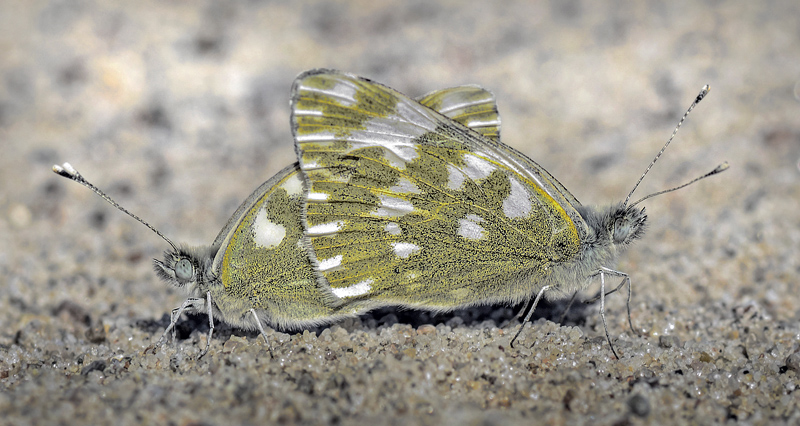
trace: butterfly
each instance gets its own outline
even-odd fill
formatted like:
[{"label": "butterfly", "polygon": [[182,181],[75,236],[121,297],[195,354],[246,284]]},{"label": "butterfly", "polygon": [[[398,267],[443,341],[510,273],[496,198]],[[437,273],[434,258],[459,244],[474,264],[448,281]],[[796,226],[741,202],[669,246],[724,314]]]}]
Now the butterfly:
[{"label": "butterfly", "polygon": [[[241,204],[210,246],[190,247],[175,244],[155,228],[129,212],[88,181],[67,162],[62,166],[53,166],[54,172],[90,188],[106,201],[145,225],[165,240],[172,248],[164,253],[164,260],[154,260],[155,271],[160,278],[175,287],[185,290],[190,295],[179,307],[173,310],[171,321],[157,345],[161,344],[184,312],[207,313],[209,321],[208,339],[200,357],[208,353],[216,319],[245,330],[259,330],[269,347],[264,325],[290,330],[330,323],[344,317],[353,316],[376,305],[371,301],[362,302],[346,300],[334,289],[318,281],[308,255],[301,241],[304,231],[301,221],[305,187],[297,164],[287,167],[262,184]],[[497,112],[492,95],[476,86],[463,86],[433,92],[419,99],[421,103],[448,115],[452,119],[489,136],[498,128],[489,124]]]},{"label": "butterfly", "polygon": [[[499,114],[486,123],[493,130],[487,134],[468,127],[388,87],[359,76],[321,68],[305,72],[295,80],[292,91],[292,129],[300,166],[308,191],[303,216],[306,246],[320,283],[351,304],[394,305],[442,312],[469,306],[534,300],[534,309],[541,296],[551,300],[564,299],[586,288],[594,277],[601,277],[601,315],[605,326],[604,301],[606,275],[624,278],[615,291],[630,281],[627,274],[611,268],[618,256],[644,233],[647,219],[645,209],[627,201],[600,208],[583,205],[542,166],[499,140]],[[707,86],[690,109],[707,93]]]}]

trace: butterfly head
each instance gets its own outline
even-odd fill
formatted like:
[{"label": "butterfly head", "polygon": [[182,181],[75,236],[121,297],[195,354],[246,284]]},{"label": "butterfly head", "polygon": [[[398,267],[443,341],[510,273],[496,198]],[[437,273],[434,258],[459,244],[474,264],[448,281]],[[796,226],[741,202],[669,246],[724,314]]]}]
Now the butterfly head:
[{"label": "butterfly head", "polygon": [[213,256],[210,248],[191,248],[181,247],[176,249],[166,251],[164,255],[164,260],[154,259],[154,267],[155,271],[160,278],[173,286],[180,288],[185,288],[192,292],[195,290],[204,290],[214,279],[214,275],[212,271]]},{"label": "butterfly head", "polygon": [[618,205],[613,208],[610,216],[610,220],[607,226],[608,231],[614,244],[626,246],[636,239],[642,236],[646,228],[647,215],[644,208],[640,209],[634,206],[628,206]]},{"label": "butterfly head", "polygon": [[645,232],[647,216],[644,208],[639,209],[636,206],[647,199],[683,188],[705,178],[712,176],[728,169],[728,163],[724,162],[708,173],[676,187],[650,194],[630,204],[631,197],[650,170],[667,148],[675,136],[688,115],[694,108],[707,94],[710,89],[706,84],[682,117],[670,137],[645,170],[629,193],[624,202],[603,210],[587,209],[578,209],[590,228],[594,232],[597,245],[619,248],[627,246]]},{"label": "butterfly head", "polygon": [[590,239],[594,244],[604,246],[612,246],[623,248],[642,236],[646,229],[647,216],[644,208],[640,208],[631,205],[617,204],[609,207],[600,209],[584,208],[579,209],[592,233],[594,238]]}]

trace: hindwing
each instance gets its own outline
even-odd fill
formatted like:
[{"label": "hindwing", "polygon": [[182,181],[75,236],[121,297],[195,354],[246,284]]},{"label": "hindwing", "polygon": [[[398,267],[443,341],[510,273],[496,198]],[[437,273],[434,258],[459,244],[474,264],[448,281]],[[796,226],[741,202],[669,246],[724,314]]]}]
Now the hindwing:
[{"label": "hindwing", "polygon": [[[553,177],[529,159],[499,142],[499,119],[492,94],[473,103],[439,94],[420,99],[441,110],[442,114],[394,90],[360,77],[328,70],[306,72],[295,81],[292,94],[292,126],[301,167],[308,189],[305,217],[306,241],[319,277],[339,297],[445,310],[460,306],[497,301],[517,301],[530,297],[534,283],[543,281],[553,264],[572,260],[578,252],[584,224],[573,207],[579,203]],[[454,114],[442,107],[442,101],[452,102]]]}]

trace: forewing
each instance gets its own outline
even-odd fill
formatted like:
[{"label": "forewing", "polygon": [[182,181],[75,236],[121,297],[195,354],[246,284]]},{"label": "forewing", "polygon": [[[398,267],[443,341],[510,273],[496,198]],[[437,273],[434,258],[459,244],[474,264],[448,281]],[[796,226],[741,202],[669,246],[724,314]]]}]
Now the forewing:
[{"label": "forewing", "polygon": [[[294,84],[292,102],[292,123],[301,166],[309,188],[305,219],[307,242],[321,278],[342,298],[369,298],[395,304],[441,309],[486,302],[524,299],[547,274],[550,263],[567,261],[579,251],[578,232],[567,210],[572,208],[561,193],[535,169],[526,168],[524,156],[389,88],[359,77],[325,70],[302,74]],[[453,105],[464,105],[444,94],[421,99],[440,109],[451,100]],[[457,116],[467,117],[469,108],[456,107]]]},{"label": "forewing", "polygon": [[[336,309],[341,302],[328,287],[319,283],[306,251],[299,243],[304,233],[301,221],[303,186],[299,168],[296,164],[286,168],[262,185],[239,207],[215,241],[214,246],[219,247],[212,268],[224,287],[224,292],[215,296],[214,300],[222,312],[235,312],[249,317],[249,307],[263,312],[260,316],[274,324],[287,328],[326,322],[330,317],[342,314]],[[238,323],[237,318],[226,318],[227,322]]]}]

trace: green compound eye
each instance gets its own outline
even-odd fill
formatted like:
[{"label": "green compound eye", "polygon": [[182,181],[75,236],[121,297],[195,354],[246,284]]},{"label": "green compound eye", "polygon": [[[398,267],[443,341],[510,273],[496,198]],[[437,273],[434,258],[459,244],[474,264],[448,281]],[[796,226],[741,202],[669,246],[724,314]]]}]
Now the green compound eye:
[{"label": "green compound eye", "polygon": [[192,277],[194,273],[192,264],[189,260],[184,258],[179,261],[175,266],[174,270],[177,278],[181,281],[189,281]]}]

